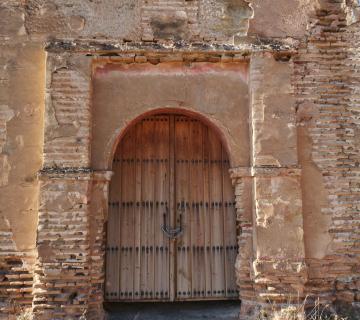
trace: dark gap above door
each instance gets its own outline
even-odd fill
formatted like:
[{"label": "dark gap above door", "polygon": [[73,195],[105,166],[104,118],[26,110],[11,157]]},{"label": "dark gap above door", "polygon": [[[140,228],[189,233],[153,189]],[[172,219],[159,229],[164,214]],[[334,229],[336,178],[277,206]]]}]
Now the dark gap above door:
[{"label": "dark gap above door", "polygon": [[163,303],[159,302],[155,303],[105,303],[105,310],[107,311],[109,320],[190,320],[198,320],[202,319],[215,320],[237,320],[239,316],[240,306],[240,301],[203,301],[199,302],[183,302]]}]

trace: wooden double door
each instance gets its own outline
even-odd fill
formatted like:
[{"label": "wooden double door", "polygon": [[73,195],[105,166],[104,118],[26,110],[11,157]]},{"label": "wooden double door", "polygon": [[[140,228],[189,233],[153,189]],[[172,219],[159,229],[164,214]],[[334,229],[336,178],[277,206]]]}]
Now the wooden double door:
[{"label": "wooden double door", "polygon": [[107,301],[158,301],[224,299],[234,299],[238,298],[234,266],[238,249],[237,240],[234,194],[229,175],[229,159],[219,138],[210,128],[199,121],[183,115],[175,115],[161,114],[143,119],[128,130],[120,143],[113,160],[114,175],[111,182],[107,232],[105,297]]}]

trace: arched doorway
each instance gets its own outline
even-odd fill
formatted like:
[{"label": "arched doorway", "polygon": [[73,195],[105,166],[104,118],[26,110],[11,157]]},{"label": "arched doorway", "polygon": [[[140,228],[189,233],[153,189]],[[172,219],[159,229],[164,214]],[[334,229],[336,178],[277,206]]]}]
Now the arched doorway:
[{"label": "arched doorway", "polygon": [[238,250],[234,193],[228,171],[230,165],[227,153],[219,137],[213,129],[197,119],[182,114],[157,114],[142,119],[129,128],[120,142],[113,158],[113,175],[110,186],[108,223],[107,231],[106,270],[105,299],[109,302],[132,301],[180,301],[203,300],[225,300],[238,298],[234,266]]}]

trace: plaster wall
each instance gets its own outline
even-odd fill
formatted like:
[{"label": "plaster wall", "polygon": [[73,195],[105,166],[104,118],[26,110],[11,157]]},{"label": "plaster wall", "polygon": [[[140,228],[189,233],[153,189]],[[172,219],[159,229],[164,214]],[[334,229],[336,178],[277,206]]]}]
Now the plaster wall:
[{"label": "plaster wall", "polygon": [[203,117],[219,130],[229,150],[232,166],[249,166],[249,108],[247,78],[248,74],[246,63],[226,63],[222,64],[167,62],[154,65],[149,63],[137,64],[116,64],[102,63],[100,59],[95,64],[93,79],[93,96],[92,163],[93,169],[110,169],[114,147],[125,129],[134,119],[148,112],[158,109],[171,112],[175,110],[191,111]]},{"label": "plaster wall", "polygon": [[320,0],[282,0],[278,1],[264,0],[251,0],[251,5],[254,11],[254,18],[250,20],[250,24],[248,34],[255,36],[277,38],[289,38],[289,42],[292,39],[300,39],[304,37],[309,29],[312,21],[312,18],[315,14],[315,10],[320,8]]},{"label": "plaster wall", "polygon": [[[62,259],[72,259],[70,252],[64,252],[60,237],[71,243],[73,235],[67,230],[61,231],[63,215],[68,215],[67,222],[79,223],[78,213],[72,206],[81,207],[85,218],[92,187],[103,206],[96,209],[98,224],[84,218],[81,239],[93,250],[87,251],[80,246],[75,248],[80,262],[85,251],[89,258],[83,268],[90,272],[93,285],[89,308],[99,315],[102,252],[100,239],[103,230],[93,226],[102,224],[105,213],[106,178],[97,178],[96,183],[83,182],[81,188],[73,187],[77,179],[93,179],[73,172],[74,176],[52,183],[45,179],[41,183],[42,197],[37,173],[41,169],[75,168],[81,170],[108,168],[112,150],[111,144],[133,119],[152,108],[174,108],[203,113],[228,141],[234,167],[265,166],[280,168],[257,178],[257,203],[252,192],[254,174],[235,167],[232,175],[236,184],[239,220],[243,231],[241,241],[244,249],[239,255],[236,267],[240,275],[239,282],[244,300],[255,301],[260,296],[267,298],[273,291],[280,295],[285,289],[267,281],[271,278],[276,282],[283,273],[290,276],[284,283],[315,297],[320,296],[324,303],[345,302],[355,307],[360,304],[359,285],[359,129],[358,68],[359,8],[356,0],[215,1],[141,1],[135,0],[99,2],[95,1],[37,0],[3,0],[0,5],[0,174],[1,308],[3,314],[18,312],[18,307],[41,304],[47,296],[42,293],[47,284],[64,285],[54,274],[63,272],[55,262],[45,273],[41,259],[54,249]],[[112,56],[108,65],[97,58],[104,54],[114,55],[114,49],[124,62],[145,62],[135,74],[127,77],[122,69],[132,69],[131,64],[124,67]],[[57,299],[72,312],[72,303],[88,301],[83,295],[74,300],[71,281],[65,281],[67,286]],[[161,53],[178,51],[194,50],[191,63],[166,61]],[[284,266],[265,257],[283,257],[275,248],[285,243],[279,239],[287,239],[282,252],[292,258]],[[55,111],[67,103],[66,98],[72,100],[71,111],[57,119]],[[251,56],[254,77],[237,61]],[[156,97],[146,94],[146,105],[131,97],[151,90],[160,94]],[[217,70],[205,76],[197,65],[208,66],[211,59],[212,69]],[[44,51],[48,42],[60,44],[53,53]],[[212,90],[194,93],[202,81]],[[298,230],[281,238],[271,236],[285,230]],[[102,111],[114,121],[108,129]],[[295,176],[287,177],[289,167],[297,170]],[[256,58],[257,51],[268,51],[261,59]],[[91,134],[91,112],[94,112],[94,129]],[[235,126],[233,111],[240,120],[240,126]],[[255,114],[249,114],[241,106],[247,105]],[[250,87],[259,94],[248,97]],[[49,219],[55,202],[57,213]],[[201,51],[213,52],[205,59]],[[82,274],[74,278],[82,285]],[[238,62],[224,67],[224,61]],[[125,113],[116,113],[119,107],[124,108]],[[69,190],[73,193],[68,197],[63,190]],[[90,140],[95,143],[90,153]],[[45,192],[54,192],[48,199]],[[88,237],[87,230],[96,230]],[[246,143],[237,146],[236,140]],[[250,134],[244,131],[250,125]],[[93,58],[96,68],[91,69]]]},{"label": "plaster wall", "polygon": [[[44,100],[45,54],[41,47],[35,44],[27,43],[28,44],[5,46],[3,43],[0,47],[0,228],[1,258],[0,267],[2,274],[1,278],[3,284],[0,291],[2,301],[13,300],[13,307],[3,304],[1,310],[6,313],[8,309],[12,310],[22,304],[31,305],[32,301],[31,289],[33,277],[31,273],[36,256],[36,231],[38,220],[38,200],[39,194],[37,178],[37,172],[42,166],[44,123]],[[22,277],[15,287],[22,288],[22,293],[17,290],[12,291],[14,279]]]}]

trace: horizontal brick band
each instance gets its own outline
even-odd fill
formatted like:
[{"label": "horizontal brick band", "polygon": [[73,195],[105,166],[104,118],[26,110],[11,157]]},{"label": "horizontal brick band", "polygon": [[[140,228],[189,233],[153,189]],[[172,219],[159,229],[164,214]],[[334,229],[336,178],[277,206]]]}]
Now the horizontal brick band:
[{"label": "horizontal brick band", "polygon": [[44,168],[38,172],[38,176],[41,180],[52,179],[78,180],[84,180],[105,181],[110,181],[111,177],[113,173],[112,171],[101,170],[99,171],[95,171],[89,168],[74,168],[71,167],[67,168]]},{"label": "horizontal brick band", "polygon": [[230,174],[232,179],[251,177],[266,177],[287,176],[300,176],[301,174],[301,168],[297,167],[292,168],[284,167],[236,167],[238,168],[234,168],[230,169]]}]

